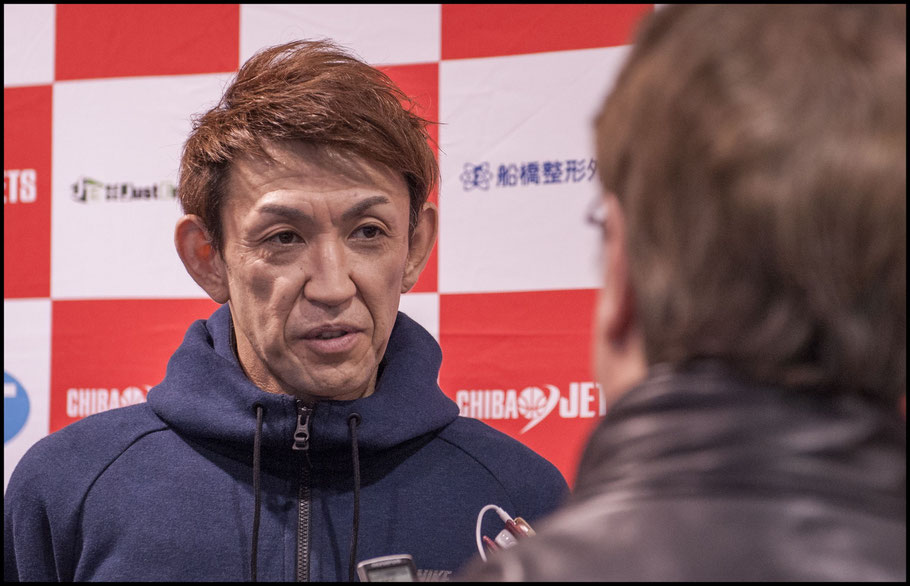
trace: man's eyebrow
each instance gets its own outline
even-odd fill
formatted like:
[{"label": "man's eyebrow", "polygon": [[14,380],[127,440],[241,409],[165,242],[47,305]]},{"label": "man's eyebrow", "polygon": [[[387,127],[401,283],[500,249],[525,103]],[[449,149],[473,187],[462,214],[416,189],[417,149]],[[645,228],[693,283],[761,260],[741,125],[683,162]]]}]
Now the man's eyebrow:
[{"label": "man's eyebrow", "polygon": [[360,215],[368,209],[376,205],[390,204],[391,200],[387,197],[383,195],[374,195],[363,200],[354,205],[342,214],[342,220],[349,220]]},{"label": "man's eyebrow", "polygon": [[309,222],[313,221],[312,217],[308,214],[296,208],[277,204],[266,204],[259,208],[259,213],[281,216],[294,220],[301,220]]},{"label": "man's eyebrow", "polygon": [[[259,213],[281,216],[285,217],[293,221],[300,221],[312,223],[314,221],[311,215],[295,207],[271,203],[266,204],[259,208]],[[373,206],[392,203],[390,199],[383,195],[374,195],[358,202],[352,206],[342,214],[341,219],[346,221],[360,215],[365,211]]]}]

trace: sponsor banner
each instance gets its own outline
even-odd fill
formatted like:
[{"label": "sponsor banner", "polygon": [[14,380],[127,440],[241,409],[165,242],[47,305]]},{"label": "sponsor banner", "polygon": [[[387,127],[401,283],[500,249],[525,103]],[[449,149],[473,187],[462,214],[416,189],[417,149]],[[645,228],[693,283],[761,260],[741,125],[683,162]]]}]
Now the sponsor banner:
[{"label": "sponsor banner", "polygon": [[550,457],[571,480],[576,453],[603,409],[588,363],[588,318],[584,313],[600,284],[599,231],[585,221],[589,205],[599,194],[591,121],[629,49],[625,44],[651,5],[297,5],[4,5],[5,148],[4,289],[6,303],[42,302],[46,316],[40,320],[24,310],[23,335],[44,337],[46,349],[27,353],[45,365],[18,364],[7,341],[5,386],[12,437],[5,445],[5,470],[19,459],[12,446],[92,413],[139,401],[163,377],[167,360],[193,318],[206,317],[215,306],[187,274],[173,246],[174,226],[181,213],[176,201],[179,155],[194,118],[216,104],[239,65],[259,49],[299,38],[332,38],[384,71],[417,101],[418,112],[441,125],[429,129],[441,164],[441,183],[430,199],[440,206],[439,242],[416,286],[401,298],[401,309],[428,329],[443,347],[443,387],[466,415],[477,417]]},{"label": "sponsor banner", "polygon": [[623,45],[631,42],[638,22],[654,9],[651,4],[458,4],[444,4],[442,8],[442,59],[457,59],[487,57]]},{"label": "sponsor banner", "polygon": [[4,491],[15,465],[28,449],[49,432],[49,402],[51,335],[51,302],[47,299],[32,300],[4,300]]},{"label": "sponsor banner", "polygon": [[50,430],[55,431],[74,421],[99,412],[144,401],[148,391],[164,378],[168,359],[182,341],[187,329],[196,319],[206,319],[219,306],[211,300],[187,299],[189,300],[109,300],[53,301],[54,332],[52,350]]},{"label": "sponsor banner", "polygon": [[404,4],[319,5],[309,4],[255,5],[245,4],[241,6],[240,59],[243,63],[261,48],[296,40],[329,38],[355,51],[358,56],[372,64],[389,64],[435,62],[440,58],[440,5]]},{"label": "sponsor banner", "polygon": [[52,87],[48,85],[4,89],[4,298],[30,298],[48,297],[50,293],[51,149]]},{"label": "sponsor banner", "polygon": [[57,8],[56,63],[56,80],[136,76],[177,75],[236,71],[239,66],[239,6],[227,4],[196,5],[180,4],[58,4]]},{"label": "sponsor banner", "polygon": [[181,148],[190,130],[192,115],[216,104],[229,75],[190,76],[59,82],[54,86],[54,111],[53,152],[54,161],[51,254],[52,261],[51,290],[54,299],[95,298],[208,297],[187,273],[175,250],[174,227],[182,213],[175,194]]},{"label": "sponsor banner", "polygon": [[[599,194],[592,140],[592,122],[609,86],[607,79],[619,68],[627,51],[626,46],[488,59],[475,59],[444,62],[440,64],[440,118],[446,122],[440,131],[442,185],[440,195],[442,242],[439,249],[439,290],[443,293],[456,293],[580,289],[600,287],[598,252],[600,234],[586,219],[589,208]],[[490,100],[493,95],[509,99]]]},{"label": "sponsor banner", "polygon": [[440,337],[444,356],[440,378],[441,388],[458,404],[462,415],[478,419],[520,440],[555,464],[571,484],[574,480],[580,450],[590,431],[607,409],[599,385],[594,379],[590,361],[593,312],[597,290],[577,290],[473,295],[442,295],[440,301]]},{"label": "sponsor banner", "polygon": [[51,4],[38,4],[16,5],[4,4],[3,9],[4,42],[3,61],[4,86],[50,84],[54,79],[55,13],[55,6]]}]

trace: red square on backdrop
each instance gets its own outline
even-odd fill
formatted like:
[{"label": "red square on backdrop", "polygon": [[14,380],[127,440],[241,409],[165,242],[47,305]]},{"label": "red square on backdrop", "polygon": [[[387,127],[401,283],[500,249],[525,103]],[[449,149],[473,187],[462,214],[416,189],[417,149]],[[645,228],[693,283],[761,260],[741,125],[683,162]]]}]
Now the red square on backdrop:
[{"label": "red square on backdrop", "polygon": [[56,57],[55,80],[133,76],[166,75],[229,72],[239,69],[239,5],[82,4],[78,5],[58,4],[56,8]]},{"label": "red square on backdrop", "polygon": [[48,85],[4,89],[4,298],[50,297],[50,271],[52,119],[52,87]]},{"label": "red square on backdrop", "polygon": [[156,299],[152,300],[77,300],[52,302],[51,378],[50,399],[50,433],[91,414],[112,408],[143,401],[148,390],[164,378],[168,360],[179,345],[193,320],[208,318],[219,306],[209,299]]},{"label": "red square on backdrop", "polygon": [[[436,154],[438,161],[438,146],[439,134],[437,122],[439,118],[438,109],[438,95],[439,91],[438,74],[438,62],[421,64],[389,66],[378,67],[384,72],[413,100],[416,107],[415,112],[422,117],[434,123],[428,126],[428,132],[431,138],[431,146]],[[411,292],[436,292],[438,288],[438,240],[433,249],[425,268]],[[438,204],[438,187],[431,192],[429,200]]]},{"label": "red square on backdrop", "polygon": [[417,114],[434,123],[429,126],[428,131],[433,141],[431,145],[437,153],[438,133],[438,102],[439,86],[438,77],[438,62],[417,64],[380,66],[377,68],[385,73],[398,85],[400,89],[414,101]]},{"label": "red square on backdrop", "polygon": [[631,43],[637,26],[643,17],[652,12],[654,4],[443,4],[441,16],[442,28],[442,59],[458,59],[522,54],[548,51],[571,50],[615,46]]},{"label": "red square on backdrop", "polygon": [[479,419],[525,443],[558,467],[569,482],[573,484],[578,461],[584,442],[606,408],[593,375],[590,362],[593,316],[597,290],[573,290],[508,293],[440,295],[440,342],[443,354],[440,385],[446,394],[458,403],[463,415]]}]

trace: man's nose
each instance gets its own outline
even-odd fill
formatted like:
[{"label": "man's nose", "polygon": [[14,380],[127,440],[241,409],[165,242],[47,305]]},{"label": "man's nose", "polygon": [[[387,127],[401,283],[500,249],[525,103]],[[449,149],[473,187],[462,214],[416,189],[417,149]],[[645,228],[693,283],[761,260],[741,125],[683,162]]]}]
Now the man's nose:
[{"label": "man's nose", "polygon": [[306,269],[308,274],[303,290],[305,298],[312,302],[328,306],[339,306],[356,295],[356,287],[351,277],[349,258],[343,243],[331,238],[319,239],[311,245],[311,254],[307,256],[307,265]]}]

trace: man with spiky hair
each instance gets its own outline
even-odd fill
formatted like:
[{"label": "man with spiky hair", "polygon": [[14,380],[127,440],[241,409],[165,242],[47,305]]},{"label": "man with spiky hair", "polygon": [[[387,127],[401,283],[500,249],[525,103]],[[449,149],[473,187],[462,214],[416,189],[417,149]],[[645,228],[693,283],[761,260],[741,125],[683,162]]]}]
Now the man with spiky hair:
[{"label": "man with spiky hair", "polygon": [[439,173],[423,120],[388,77],[327,41],[299,41],[261,51],[243,66],[217,106],[197,119],[182,156],[178,194],[186,214],[176,223],[175,246],[189,274],[221,306],[210,318],[193,323],[169,363],[165,380],[149,391],[147,403],[87,417],[38,442],[18,464],[5,496],[5,579],[10,580],[142,581],[353,580],[359,561],[403,553],[412,557],[417,576],[448,577],[475,554],[475,525],[479,512],[490,502],[530,521],[551,512],[568,490],[559,470],[524,445],[476,420],[460,417],[458,407],[436,385],[442,352],[432,335],[399,310],[400,296],[416,284],[437,237],[437,209],[428,199]]}]

